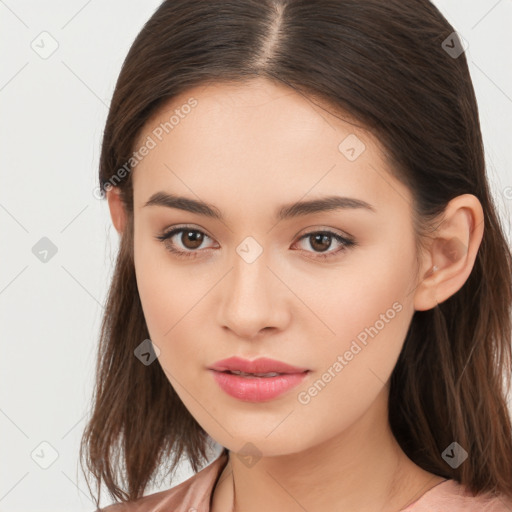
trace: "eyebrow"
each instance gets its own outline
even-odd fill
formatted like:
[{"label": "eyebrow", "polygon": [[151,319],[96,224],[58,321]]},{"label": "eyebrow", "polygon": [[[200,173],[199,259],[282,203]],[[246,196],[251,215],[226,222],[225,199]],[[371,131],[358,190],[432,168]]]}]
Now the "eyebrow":
[{"label": "eyebrow", "polygon": [[[361,209],[375,213],[376,211],[372,205],[362,200],[353,198],[338,196],[329,196],[321,198],[305,201],[300,201],[283,205],[276,210],[275,217],[278,221],[317,213],[342,209]],[[205,202],[161,191],[153,194],[143,207],[152,206],[160,206],[178,209],[205,216],[222,221],[224,220],[222,213],[214,206]]]}]

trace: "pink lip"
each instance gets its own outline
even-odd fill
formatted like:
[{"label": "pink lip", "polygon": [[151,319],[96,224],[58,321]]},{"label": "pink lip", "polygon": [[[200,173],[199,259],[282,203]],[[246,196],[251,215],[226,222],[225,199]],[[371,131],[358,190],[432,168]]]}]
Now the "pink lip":
[{"label": "pink lip", "polygon": [[[252,361],[246,360],[236,357],[232,357],[217,362],[209,368],[215,380],[222,390],[232,397],[245,401],[256,402],[268,401],[284,393],[290,389],[300,384],[309,372],[306,368],[295,367],[282,362],[266,358],[262,358]],[[236,370],[248,373],[266,373],[275,372],[281,374],[273,377],[251,377],[227,373],[227,370]]]},{"label": "pink lip", "polygon": [[208,368],[217,371],[236,370],[248,373],[267,373],[271,372],[286,373],[302,373],[308,370],[308,368],[295,367],[280,361],[264,357],[256,359],[252,361],[236,357],[232,357],[225,359],[219,360]]}]

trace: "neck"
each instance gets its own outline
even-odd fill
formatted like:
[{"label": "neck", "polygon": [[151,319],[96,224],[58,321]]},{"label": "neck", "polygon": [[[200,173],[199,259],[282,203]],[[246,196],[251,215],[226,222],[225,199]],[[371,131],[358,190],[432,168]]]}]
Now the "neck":
[{"label": "neck", "polygon": [[335,510],[354,511],[367,510],[387,512],[400,511],[444,479],[425,471],[410,460],[402,450],[391,432],[387,418],[387,395],[382,394],[358,421],[340,434],[298,452],[275,456],[264,456],[249,468],[232,452],[214,491],[212,502],[212,512],[258,512],[262,510],[279,510],[283,512],[303,512],[307,510]]}]

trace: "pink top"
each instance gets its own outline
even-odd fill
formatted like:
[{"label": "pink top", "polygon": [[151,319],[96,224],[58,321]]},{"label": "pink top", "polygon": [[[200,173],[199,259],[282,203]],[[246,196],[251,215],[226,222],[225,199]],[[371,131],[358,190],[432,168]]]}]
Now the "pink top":
[{"label": "pink top", "polygon": [[[228,460],[227,454],[223,452],[214,461],[197,473],[171,489],[145,496],[134,502],[114,504],[94,512],[209,512],[212,492],[218,479]],[[488,495],[482,496],[475,496],[456,481],[450,479],[441,482],[426,492],[414,502],[400,512],[512,512],[512,498]]]}]

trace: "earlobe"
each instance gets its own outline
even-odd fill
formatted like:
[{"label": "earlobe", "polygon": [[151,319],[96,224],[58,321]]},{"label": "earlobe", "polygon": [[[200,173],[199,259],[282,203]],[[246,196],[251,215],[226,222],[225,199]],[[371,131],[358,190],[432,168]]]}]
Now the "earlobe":
[{"label": "earlobe", "polygon": [[484,218],[482,206],[476,196],[469,194],[465,194],[455,198],[449,202],[445,210],[442,222],[435,231],[434,238],[430,246],[430,250],[424,266],[429,269],[423,272],[423,279],[418,285],[415,292],[414,303],[415,310],[428,310],[443,302],[456,293],[464,284],[472,271],[483,236],[484,226]]},{"label": "earlobe", "polygon": [[126,224],[126,214],[124,206],[120,194],[120,189],[117,187],[111,187],[106,192],[111,218],[115,228],[120,235],[124,232],[124,228]]}]

